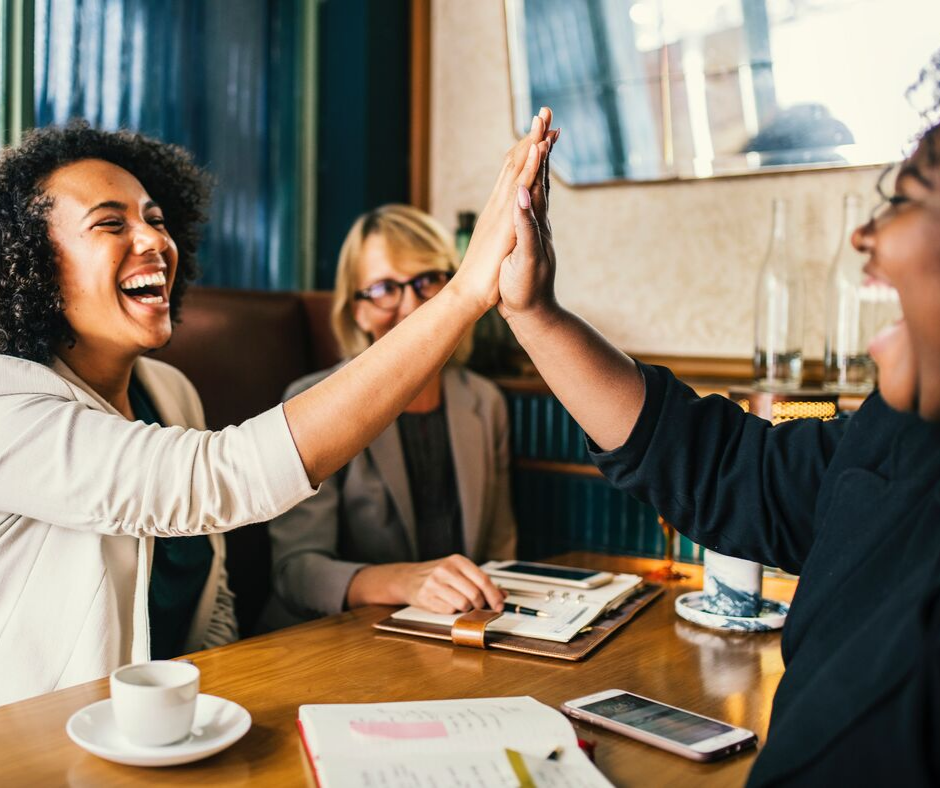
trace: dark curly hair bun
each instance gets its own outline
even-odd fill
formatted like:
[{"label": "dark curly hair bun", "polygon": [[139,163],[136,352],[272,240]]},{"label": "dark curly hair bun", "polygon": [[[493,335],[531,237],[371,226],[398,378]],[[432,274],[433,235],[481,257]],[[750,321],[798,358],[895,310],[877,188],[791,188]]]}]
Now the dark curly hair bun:
[{"label": "dark curly hair bun", "polygon": [[57,279],[55,252],[49,236],[47,218],[52,201],[43,194],[43,183],[57,168],[82,159],[101,159],[117,165],[134,175],[163,211],[167,229],[177,245],[179,254],[177,274],[170,297],[170,317],[177,322],[182,297],[187,287],[199,274],[196,256],[201,227],[205,222],[212,182],[210,176],[193,162],[191,155],[183,149],[127,130],[112,132],[93,129],[85,121],[73,121],[63,127],[45,127],[28,132],[19,146],[6,150],[0,157],[0,353],[49,364],[58,346],[75,340],[63,313],[63,303]]}]

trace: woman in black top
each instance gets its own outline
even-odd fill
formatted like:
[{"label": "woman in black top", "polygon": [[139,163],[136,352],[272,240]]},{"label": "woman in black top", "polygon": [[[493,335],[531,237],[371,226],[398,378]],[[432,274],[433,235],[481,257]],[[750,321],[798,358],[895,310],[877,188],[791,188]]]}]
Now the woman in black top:
[{"label": "woman in black top", "polygon": [[866,273],[897,290],[905,318],[871,343],[882,386],[850,420],[789,422],[775,427],[718,396],[701,399],[663,368],[643,366],[616,350],[585,322],[558,306],[553,291],[555,259],[547,217],[547,164],[531,195],[521,189],[517,209],[517,247],[500,272],[501,311],[547,382],[589,435],[594,460],[615,485],[654,505],[680,531],[714,551],[777,565],[802,576],[783,635],[782,649],[787,669],[776,694],[768,739],[749,778],[752,785],[923,785],[940,783],[940,125],[925,132],[914,154],[906,161],[883,208],[854,233],[854,245],[867,258]]}]

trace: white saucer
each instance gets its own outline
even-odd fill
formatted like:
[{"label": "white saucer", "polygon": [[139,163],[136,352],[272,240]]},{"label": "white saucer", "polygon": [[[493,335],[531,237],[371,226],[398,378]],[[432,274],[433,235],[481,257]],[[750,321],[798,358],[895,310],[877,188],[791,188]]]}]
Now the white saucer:
[{"label": "white saucer", "polygon": [[704,610],[702,604],[703,591],[695,591],[680,595],[675,601],[675,610],[680,617],[696,624],[712,628],[748,632],[758,632],[780,629],[784,624],[789,608],[788,603],[762,598],[762,608],[759,615],[754,617],[739,617],[716,614]]},{"label": "white saucer", "polygon": [[139,746],[128,742],[117,729],[110,699],[93,703],[74,713],[67,722],[66,730],[73,742],[92,754],[114,762],[136,766],[169,766],[187,763],[208,757],[228,747],[247,733],[251,725],[251,716],[243,707],[229,700],[206,694],[198,694],[193,729],[189,736],[177,743],[158,747]]}]

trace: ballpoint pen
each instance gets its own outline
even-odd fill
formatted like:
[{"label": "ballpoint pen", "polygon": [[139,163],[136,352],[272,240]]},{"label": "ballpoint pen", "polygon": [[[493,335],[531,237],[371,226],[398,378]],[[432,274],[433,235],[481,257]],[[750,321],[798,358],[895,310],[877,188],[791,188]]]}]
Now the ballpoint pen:
[{"label": "ballpoint pen", "polygon": [[508,612],[541,617],[550,617],[551,614],[545,611],[516,604],[505,602],[503,612]]}]

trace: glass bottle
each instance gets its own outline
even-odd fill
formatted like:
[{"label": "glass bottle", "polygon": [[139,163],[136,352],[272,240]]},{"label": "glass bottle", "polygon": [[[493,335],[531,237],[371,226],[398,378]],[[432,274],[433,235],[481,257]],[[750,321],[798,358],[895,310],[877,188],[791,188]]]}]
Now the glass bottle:
[{"label": "glass bottle", "polygon": [[458,254],[458,259],[462,260],[468,248],[471,236],[475,226],[476,216],[475,212],[469,211],[462,211],[457,213],[458,223],[455,235],[455,243]]},{"label": "glass bottle", "polygon": [[788,204],[784,199],[774,199],[772,215],[773,219],[770,245],[758,279],[755,303],[755,335],[754,374],[757,387],[769,390],[792,390],[800,387],[802,380],[803,350],[803,281],[801,269],[793,260],[789,249],[788,228]]},{"label": "glass bottle", "polygon": [[852,234],[861,221],[862,199],[856,194],[847,194],[844,199],[844,218],[840,243],[828,274],[826,302],[826,326],[824,360],[823,387],[828,391],[865,394],[873,388],[876,374],[875,367],[867,349],[878,327],[887,289],[871,282],[867,282],[862,270],[864,259],[854,248],[851,240]]}]

